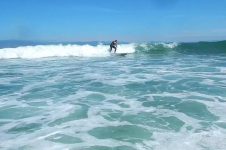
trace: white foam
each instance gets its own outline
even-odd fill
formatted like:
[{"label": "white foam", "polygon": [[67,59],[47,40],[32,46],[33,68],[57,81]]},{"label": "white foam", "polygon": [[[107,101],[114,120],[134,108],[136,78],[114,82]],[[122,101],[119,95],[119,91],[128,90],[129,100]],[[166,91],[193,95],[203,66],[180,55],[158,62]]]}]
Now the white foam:
[{"label": "white foam", "polygon": [[155,150],[167,150],[171,149],[180,150],[187,150],[194,149],[192,150],[209,149],[213,149],[224,150],[226,145],[224,141],[225,141],[225,131],[220,130],[216,129],[213,129],[209,131],[204,131],[197,133],[191,133],[187,132],[183,133],[169,133],[171,132],[163,133],[154,133],[152,138],[157,139],[153,142],[146,143],[148,144],[152,144]]},{"label": "white foam", "polygon": [[217,67],[220,71],[222,73],[226,73],[226,67]]},{"label": "white foam", "polygon": [[158,46],[159,44],[164,46],[162,47],[168,48],[172,48],[170,49],[177,47],[178,45],[179,44],[175,42],[169,43],[164,43],[160,42],[162,43],[157,43]]},{"label": "white foam", "polygon": [[[28,46],[13,48],[8,48],[0,49],[0,59],[25,58],[26,59],[42,58],[49,57],[66,57],[70,56],[81,57],[105,57],[110,56],[109,50],[109,46],[100,44],[100,45],[95,46],[87,45],[44,45],[32,46]],[[135,52],[135,48],[134,44],[123,44],[118,46],[117,54],[118,53],[133,53]]]}]

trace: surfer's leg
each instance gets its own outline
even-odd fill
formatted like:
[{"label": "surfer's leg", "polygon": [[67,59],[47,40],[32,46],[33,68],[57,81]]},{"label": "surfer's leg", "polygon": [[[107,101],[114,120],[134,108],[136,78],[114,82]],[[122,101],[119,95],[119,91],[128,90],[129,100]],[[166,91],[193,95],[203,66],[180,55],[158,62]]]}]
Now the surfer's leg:
[{"label": "surfer's leg", "polygon": [[116,47],[114,45],[113,49],[114,47],[114,53],[116,53]]}]

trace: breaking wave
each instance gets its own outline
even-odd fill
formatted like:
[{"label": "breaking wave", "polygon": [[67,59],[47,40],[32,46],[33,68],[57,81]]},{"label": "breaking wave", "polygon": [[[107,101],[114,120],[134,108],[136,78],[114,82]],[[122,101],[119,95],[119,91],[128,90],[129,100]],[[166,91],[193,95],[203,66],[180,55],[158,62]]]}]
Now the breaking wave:
[{"label": "breaking wave", "polygon": [[[0,49],[0,59],[25,58],[24,59],[42,58],[49,57],[71,57],[69,56],[78,57],[105,57],[110,56],[109,50],[109,46],[101,44],[97,45],[88,45],[69,44],[65,45],[59,44],[61,45],[47,45],[27,46],[23,46],[15,48],[4,48]],[[160,42],[152,43],[134,44],[136,43],[126,44],[122,44],[118,46],[117,54],[118,53],[143,54],[165,54],[172,53],[195,54],[213,54],[226,53],[226,41],[219,42],[208,42],[186,43],[175,43],[177,42],[166,43]]]},{"label": "breaking wave", "polygon": [[[26,46],[14,48],[8,48],[0,49],[0,57],[1,59],[20,58],[30,59],[35,58],[56,57],[67,57],[71,56],[78,57],[105,57],[110,55],[109,50],[109,46],[100,44],[100,45],[95,46],[87,45],[46,45],[30,46]],[[134,53],[134,45],[132,44],[128,44],[124,45],[124,44],[119,46],[119,53]]]}]

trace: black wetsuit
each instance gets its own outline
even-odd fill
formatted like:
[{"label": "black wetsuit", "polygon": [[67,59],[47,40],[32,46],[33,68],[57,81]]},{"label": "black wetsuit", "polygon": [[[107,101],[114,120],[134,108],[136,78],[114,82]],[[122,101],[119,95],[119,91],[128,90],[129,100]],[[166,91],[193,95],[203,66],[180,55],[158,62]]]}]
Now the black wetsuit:
[{"label": "black wetsuit", "polygon": [[114,47],[114,50],[115,48],[114,53],[115,53],[117,49],[117,43],[118,42],[114,41],[110,44],[110,53]]}]

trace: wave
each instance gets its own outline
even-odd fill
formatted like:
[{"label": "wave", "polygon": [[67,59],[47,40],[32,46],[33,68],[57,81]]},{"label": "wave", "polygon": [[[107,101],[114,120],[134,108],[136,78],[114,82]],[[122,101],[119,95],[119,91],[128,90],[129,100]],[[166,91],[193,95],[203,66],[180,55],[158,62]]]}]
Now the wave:
[{"label": "wave", "polygon": [[217,42],[205,42],[189,43],[183,43],[179,44],[176,48],[176,52],[177,51],[181,53],[204,54],[213,54],[226,53],[226,41],[219,41]]},{"label": "wave", "polygon": [[[109,45],[100,44],[96,45],[89,45],[69,44],[65,45],[59,44],[61,45],[46,45],[28,46],[24,46],[13,48],[6,48],[0,49],[0,59],[22,58],[27,59],[39,58],[50,57],[68,57],[72,56],[77,57],[105,57],[110,56],[109,49]],[[226,41],[221,41],[219,42],[208,42],[186,43],[178,43],[174,42],[168,43],[161,42],[149,43],[137,44],[133,43],[129,44],[120,44],[118,47],[117,53],[145,54],[150,54],[148,55],[157,54],[176,54],[180,53],[185,54],[219,54],[223,53],[226,54]]]},{"label": "wave", "polygon": [[[68,57],[72,56],[77,57],[103,57],[110,56],[109,50],[109,46],[100,44],[96,46],[88,45],[73,45],[67,44],[69,45],[46,45],[30,46],[26,46],[14,48],[8,48],[0,49],[0,59],[25,58],[24,59],[40,58],[51,57]],[[135,52],[134,45],[135,44],[123,44],[118,46],[118,53],[133,53]]]},{"label": "wave", "polygon": [[171,53],[176,54],[174,53],[191,54],[219,54],[223,53],[226,54],[226,41],[220,41],[218,42],[205,42],[187,43],[174,43],[176,42],[168,43],[160,43],[162,42],[156,43],[149,43],[137,45],[136,50],[137,53],[159,54],[166,54]]},{"label": "wave", "polygon": [[136,47],[136,53],[140,53],[155,54],[165,54],[170,52],[178,46],[178,43],[174,42],[170,43],[156,42],[158,43],[150,43],[138,44]]}]

